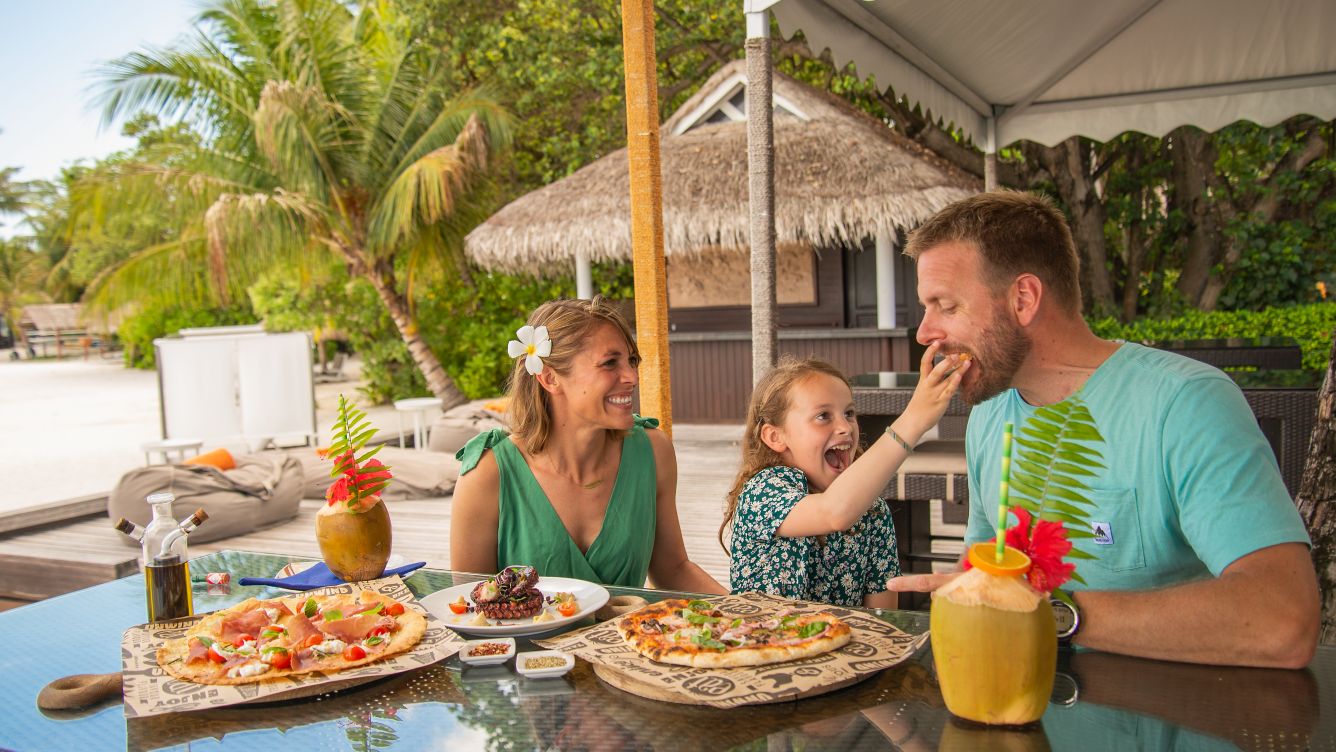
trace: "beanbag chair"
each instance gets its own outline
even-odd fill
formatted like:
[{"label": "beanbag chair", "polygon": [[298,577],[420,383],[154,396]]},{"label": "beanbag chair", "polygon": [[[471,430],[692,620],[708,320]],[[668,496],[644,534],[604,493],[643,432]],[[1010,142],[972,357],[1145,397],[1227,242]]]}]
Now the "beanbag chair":
[{"label": "beanbag chair", "polygon": [[[412,449],[402,449],[396,446],[384,446],[376,455],[376,459],[389,466],[393,479],[382,493],[382,498],[387,501],[448,496],[452,493],[458,477],[459,463],[453,456]],[[309,499],[324,499],[326,491],[334,480],[331,475],[334,460],[320,458],[314,448],[286,449],[286,456],[300,463],[304,476],[302,496]]]},{"label": "beanbag chair", "polygon": [[[108,515],[114,520],[121,517],[145,526],[152,516],[145,497],[161,490],[174,493],[173,516],[179,522],[202,506],[210,518],[189,536],[191,541],[206,542],[246,534],[256,529],[295,517],[300,504],[303,482],[302,463],[280,454],[237,456],[235,469],[224,471],[212,466],[194,464],[156,465],[135,469],[125,474],[111,493],[108,503]],[[122,541],[134,546],[140,545],[128,536],[121,535]]]},{"label": "beanbag chair", "polygon": [[235,457],[225,448],[220,447],[185,460],[182,464],[197,465],[209,465],[224,471],[230,470],[236,467]]},{"label": "beanbag chair", "polygon": [[432,452],[440,452],[452,456],[472,438],[485,431],[495,428],[508,429],[507,415],[495,409],[498,400],[476,400],[446,411],[434,421],[430,429],[427,449]]}]

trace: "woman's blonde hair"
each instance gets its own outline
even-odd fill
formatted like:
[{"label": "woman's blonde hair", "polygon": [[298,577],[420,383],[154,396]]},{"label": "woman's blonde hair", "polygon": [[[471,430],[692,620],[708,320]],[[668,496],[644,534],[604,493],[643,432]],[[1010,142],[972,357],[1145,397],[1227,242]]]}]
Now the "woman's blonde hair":
[{"label": "woman's blonde hair", "polygon": [[[528,317],[526,323],[535,327],[546,326],[552,345],[551,355],[543,358],[544,369],[550,368],[560,375],[568,374],[575,356],[582,350],[589,335],[600,326],[611,325],[621,333],[628,345],[628,357],[633,364],[639,360],[639,353],[630,328],[621,313],[600,295],[590,300],[559,299],[542,304]],[[551,438],[552,420],[549,394],[525,368],[525,356],[515,358],[508,385],[508,407],[512,437],[531,454],[541,452]],[[615,439],[623,432],[612,431]]]},{"label": "woman's blonde hair", "polygon": [[[816,375],[829,375],[847,384],[847,378],[837,367],[823,360],[811,358],[801,360],[785,355],[777,365],[767,373],[753,389],[747,412],[742,448],[742,458],[740,470],[726,498],[724,516],[719,532],[719,543],[728,552],[725,534],[735,518],[739,494],[748,481],[764,468],[784,465],[783,458],[762,440],[761,431],[767,425],[781,426],[791,406],[792,387]],[[855,447],[855,457],[860,447]]]}]

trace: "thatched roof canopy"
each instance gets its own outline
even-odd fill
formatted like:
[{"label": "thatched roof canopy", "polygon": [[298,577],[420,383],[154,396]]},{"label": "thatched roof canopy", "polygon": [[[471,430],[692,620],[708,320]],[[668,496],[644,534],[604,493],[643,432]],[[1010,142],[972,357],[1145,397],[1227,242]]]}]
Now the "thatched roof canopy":
[{"label": "thatched roof canopy", "polygon": [[[777,244],[805,243],[820,247],[843,243],[856,244],[882,230],[915,226],[949,203],[982,190],[980,182],[839,99],[778,74],[773,85],[777,103],[784,100],[800,115],[777,111],[774,124]],[[465,242],[469,256],[483,267],[507,270],[537,270],[566,262],[583,250],[593,261],[626,260],[631,256],[629,181],[626,150],[621,148],[566,177],[509,203],[471,233]],[[747,249],[749,224],[746,122],[729,122],[695,127],[677,136],[685,117],[698,112],[713,92],[744,75],[740,60],[720,70],[664,124],[661,146],[665,255],[681,256],[716,247]]]},{"label": "thatched roof canopy", "polygon": [[68,332],[84,329],[81,305],[76,303],[65,304],[35,304],[24,307],[20,319],[20,326],[31,329],[40,334],[53,333],[60,331]]}]

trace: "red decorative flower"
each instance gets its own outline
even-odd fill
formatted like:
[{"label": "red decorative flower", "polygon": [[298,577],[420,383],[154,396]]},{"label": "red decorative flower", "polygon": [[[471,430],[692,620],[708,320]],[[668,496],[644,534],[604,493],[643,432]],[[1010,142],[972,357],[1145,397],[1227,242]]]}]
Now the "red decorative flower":
[{"label": "red decorative flower", "polygon": [[327,502],[330,506],[336,503],[346,502],[351,496],[351,490],[349,486],[349,481],[351,476],[344,475],[339,477],[335,482],[331,484],[327,490],[326,495]]},{"label": "red decorative flower", "polygon": [[[366,489],[379,481],[389,481],[392,475],[389,469],[376,469],[385,467],[381,461],[372,457],[361,469],[355,467],[350,452],[335,460],[344,468],[344,473],[327,488],[326,498],[328,504],[347,503],[351,511],[360,512],[366,511],[380,501],[379,488],[373,493],[364,495],[358,504],[353,501],[354,477],[358,487]],[[380,489],[385,486],[381,482]]]},{"label": "red decorative flower", "polygon": [[[383,480],[387,481],[391,479],[392,475],[388,468],[378,459],[372,458],[356,472],[360,483],[364,485],[369,481]],[[376,468],[385,468],[379,470]]]},{"label": "red decorative flower", "polygon": [[[1028,510],[1018,506],[1014,506],[1009,509],[1016,515],[1018,522],[1006,531],[1005,539],[1006,545],[1026,553],[1031,560],[1031,567],[1027,575],[1030,584],[1037,591],[1048,593],[1070,580],[1076,565],[1064,562],[1063,558],[1072,548],[1071,542],[1067,540],[1065,528],[1060,522],[1035,520]],[[968,560],[964,563],[966,569],[970,568]]]}]

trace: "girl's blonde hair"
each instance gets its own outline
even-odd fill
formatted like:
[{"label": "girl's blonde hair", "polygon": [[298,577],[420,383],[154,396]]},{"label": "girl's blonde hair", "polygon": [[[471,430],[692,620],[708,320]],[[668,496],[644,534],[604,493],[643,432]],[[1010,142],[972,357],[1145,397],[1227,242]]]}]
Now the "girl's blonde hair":
[{"label": "girl's blonde hair", "polygon": [[[848,385],[847,377],[835,366],[823,360],[811,358],[801,360],[785,355],[777,365],[767,373],[753,389],[746,418],[741,467],[725,502],[724,518],[719,531],[719,543],[728,552],[724,535],[734,520],[739,495],[748,481],[764,468],[784,465],[783,458],[761,440],[761,431],[765,425],[781,426],[790,407],[792,387],[816,375],[829,375]],[[855,456],[860,449],[855,447]]]},{"label": "girl's blonde hair", "polygon": [[[625,339],[629,350],[628,357],[633,364],[639,360],[639,353],[630,328],[623,316],[603,296],[596,296],[591,300],[560,299],[541,304],[528,318],[526,323],[535,327],[546,326],[552,343],[551,355],[543,358],[544,369],[550,368],[560,375],[568,374],[575,356],[582,350],[589,335],[599,326],[612,325]],[[550,440],[552,428],[550,396],[525,368],[525,356],[515,358],[508,386],[508,407],[512,437],[531,454],[540,453]],[[621,438],[622,431],[611,431],[613,438]]]}]

